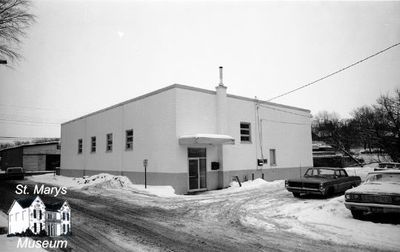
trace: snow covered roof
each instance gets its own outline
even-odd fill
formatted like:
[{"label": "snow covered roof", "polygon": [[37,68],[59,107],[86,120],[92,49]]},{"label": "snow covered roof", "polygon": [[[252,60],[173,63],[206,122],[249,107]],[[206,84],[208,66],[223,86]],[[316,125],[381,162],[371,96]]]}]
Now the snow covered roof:
[{"label": "snow covered roof", "polygon": [[31,143],[19,145],[6,148],[0,150],[0,152],[12,149],[22,148],[38,146],[45,145],[51,145],[60,144],[60,141],[48,141],[50,142],[36,143]]},{"label": "snow covered roof", "polygon": [[227,135],[215,134],[205,134],[197,133],[199,134],[187,135],[186,135],[179,137],[179,143],[182,145],[205,144],[234,144],[235,141],[233,137]]}]

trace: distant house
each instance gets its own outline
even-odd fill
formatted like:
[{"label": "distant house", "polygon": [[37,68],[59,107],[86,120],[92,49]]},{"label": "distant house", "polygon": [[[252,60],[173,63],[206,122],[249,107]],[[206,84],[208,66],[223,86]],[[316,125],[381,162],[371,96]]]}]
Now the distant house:
[{"label": "distant house", "polygon": [[38,196],[32,196],[27,198],[15,200],[8,211],[9,219],[9,224],[8,233],[13,234],[25,232],[28,228],[35,234],[39,234],[43,229],[48,236],[58,236],[67,234],[71,232],[71,211],[67,201],[61,201],[53,203],[45,202]]},{"label": "distant house", "polygon": [[0,151],[0,164],[1,170],[5,170],[9,167],[23,167],[25,171],[38,171],[55,170],[55,168],[60,166],[60,145],[58,141],[52,142],[31,144],[23,145],[4,149]]}]

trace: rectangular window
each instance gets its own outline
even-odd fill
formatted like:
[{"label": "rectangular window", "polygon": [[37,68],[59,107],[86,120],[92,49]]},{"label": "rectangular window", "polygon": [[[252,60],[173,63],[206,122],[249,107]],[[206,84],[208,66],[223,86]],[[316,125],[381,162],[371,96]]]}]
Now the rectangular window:
[{"label": "rectangular window", "polygon": [[126,147],[125,145],[126,150],[132,150],[133,148],[133,129],[129,129],[131,130],[126,130]]},{"label": "rectangular window", "polygon": [[42,212],[43,211],[39,210],[39,218],[41,221],[42,217]]},{"label": "rectangular window", "polygon": [[96,152],[96,137],[94,136],[92,137],[91,138],[91,151],[92,153]]},{"label": "rectangular window", "polygon": [[270,149],[270,164],[271,166],[275,166],[277,165],[276,160],[276,150],[274,149]]},{"label": "rectangular window", "polygon": [[64,223],[63,225],[63,233],[67,232],[66,231],[66,227]]},{"label": "rectangular window", "polygon": [[63,214],[63,218],[61,219],[65,220],[66,219],[66,215],[64,211]]},{"label": "rectangular window", "polygon": [[106,135],[106,150],[107,152],[111,152],[112,150],[113,141],[113,137],[112,133],[110,133]]},{"label": "rectangular window", "polygon": [[36,219],[36,210],[33,210],[33,218]]},{"label": "rectangular window", "polygon": [[78,154],[81,154],[83,150],[83,139],[78,139]]},{"label": "rectangular window", "polygon": [[69,213],[67,213],[67,221],[69,221]]},{"label": "rectangular window", "polygon": [[241,142],[251,142],[251,129],[250,125],[252,124],[245,122],[241,122],[240,125],[240,136]]},{"label": "rectangular window", "polygon": [[34,223],[34,233],[38,232],[37,231],[37,223]]}]

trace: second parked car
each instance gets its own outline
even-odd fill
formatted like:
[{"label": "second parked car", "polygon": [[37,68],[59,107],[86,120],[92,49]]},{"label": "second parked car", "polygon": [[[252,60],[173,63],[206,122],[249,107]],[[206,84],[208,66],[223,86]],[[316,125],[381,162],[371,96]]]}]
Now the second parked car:
[{"label": "second parked car", "polygon": [[295,197],[299,197],[303,194],[315,194],[322,195],[326,197],[330,197],[334,194],[343,193],[350,188],[358,186],[361,182],[361,178],[357,176],[348,176],[347,172],[342,168],[325,168],[316,167],[308,169],[302,178],[298,179],[291,179],[285,181],[285,186],[288,191],[292,192]]},{"label": "second parked car", "polygon": [[400,170],[387,170],[385,171],[377,171],[369,173],[365,182],[360,186],[346,191],[345,196],[345,205],[351,212],[354,218],[359,219],[363,217],[365,213],[400,213]]}]

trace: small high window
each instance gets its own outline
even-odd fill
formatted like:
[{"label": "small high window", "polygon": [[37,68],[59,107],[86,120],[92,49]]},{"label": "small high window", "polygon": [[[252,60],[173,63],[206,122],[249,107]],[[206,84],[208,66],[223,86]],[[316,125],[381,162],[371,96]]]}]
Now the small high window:
[{"label": "small high window", "polygon": [[92,137],[91,138],[91,151],[92,153],[96,152],[96,137],[94,136]]},{"label": "small high window", "polygon": [[114,134],[110,133],[106,135],[106,150],[107,152],[111,152],[112,151],[113,141],[113,135]]},{"label": "small high window", "polygon": [[240,136],[241,142],[251,142],[251,124],[247,122],[241,122],[240,125]]},{"label": "small high window", "polygon": [[125,145],[126,150],[132,150],[133,148],[133,129],[129,129],[131,130],[126,130],[126,147]]},{"label": "small high window", "polygon": [[271,166],[275,166],[277,165],[276,160],[276,150],[274,149],[270,149],[270,164]]},{"label": "small high window", "polygon": [[78,139],[78,154],[81,154],[83,150],[83,139]]}]

